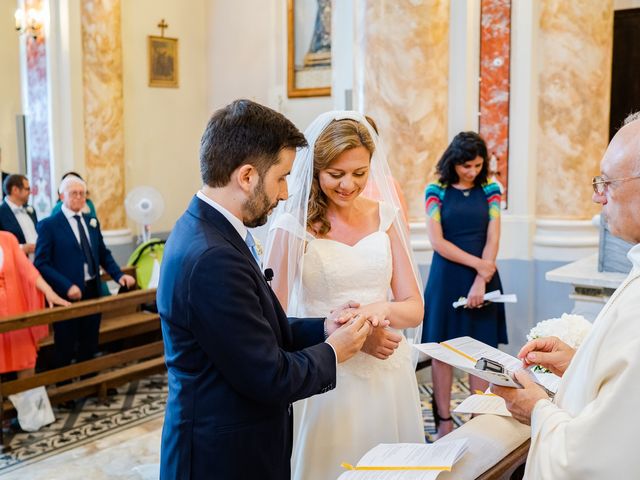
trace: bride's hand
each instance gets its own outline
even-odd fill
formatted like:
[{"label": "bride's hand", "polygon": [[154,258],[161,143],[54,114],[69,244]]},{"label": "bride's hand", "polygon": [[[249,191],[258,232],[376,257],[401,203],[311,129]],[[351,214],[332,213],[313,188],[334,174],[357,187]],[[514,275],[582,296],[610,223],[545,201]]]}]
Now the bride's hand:
[{"label": "bride's hand", "polygon": [[356,309],[353,311],[354,315],[358,314],[366,317],[373,327],[385,327],[389,325],[390,308],[388,302],[375,302]]},{"label": "bride's hand", "polygon": [[391,356],[398,347],[400,342],[402,339],[402,335],[388,328],[374,328],[366,340],[361,350],[366,353],[380,359],[385,360]]}]

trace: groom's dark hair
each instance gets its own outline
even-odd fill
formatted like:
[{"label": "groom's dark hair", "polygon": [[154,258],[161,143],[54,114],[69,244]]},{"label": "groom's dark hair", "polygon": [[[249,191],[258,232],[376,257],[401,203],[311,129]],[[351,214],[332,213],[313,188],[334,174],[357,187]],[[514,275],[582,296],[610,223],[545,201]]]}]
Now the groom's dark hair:
[{"label": "groom's dark hair", "polygon": [[200,150],[200,169],[203,183],[212,187],[222,187],[228,184],[234,170],[245,164],[253,164],[261,177],[269,168],[277,163],[280,151],[285,148],[298,148],[308,146],[304,136],[284,115],[250,100],[240,99],[215,112],[210,119],[201,139]]}]

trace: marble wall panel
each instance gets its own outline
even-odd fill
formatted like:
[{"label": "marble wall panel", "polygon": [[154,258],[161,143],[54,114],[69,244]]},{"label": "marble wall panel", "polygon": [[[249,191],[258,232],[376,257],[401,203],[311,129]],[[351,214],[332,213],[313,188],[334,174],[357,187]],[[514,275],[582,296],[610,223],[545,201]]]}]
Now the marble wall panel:
[{"label": "marble wall panel", "polygon": [[[39,218],[48,216],[51,209],[52,192],[51,163],[50,130],[49,117],[50,119],[48,88],[47,55],[46,37],[42,35],[35,38],[25,35],[26,47],[26,125],[28,157],[32,191],[32,202]],[[40,11],[47,6],[40,0],[27,0],[24,5],[25,10],[32,9]]]},{"label": "marble wall panel", "polygon": [[82,0],[81,15],[83,55],[83,84],[86,175],[92,199],[96,206],[103,229],[114,229],[126,227],[124,207],[124,145],[122,55],[120,7],[120,0]]},{"label": "marble wall panel", "polygon": [[608,143],[612,49],[613,11],[613,0],[577,0],[569,2],[560,2],[556,0],[542,0],[540,4],[539,35],[539,61],[538,142],[536,212],[539,217],[589,218],[600,209],[591,202],[591,177],[599,171],[599,163]]},{"label": "marble wall panel", "polygon": [[402,186],[412,220],[424,221],[424,189],[433,172],[433,168],[447,145],[447,110],[449,7],[449,0],[364,0],[357,3],[354,11],[356,30],[354,93],[356,108],[375,118],[386,147],[392,173]]},{"label": "marble wall panel", "polygon": [[486,141],[490,160],[489,167],[495,180],[500,183],[503,188],[503,206],[507,207],[508,189],[508,158],[510,75],[511,0],[482,0],[481,5],[480,64],[480,107],[479,132]]}]

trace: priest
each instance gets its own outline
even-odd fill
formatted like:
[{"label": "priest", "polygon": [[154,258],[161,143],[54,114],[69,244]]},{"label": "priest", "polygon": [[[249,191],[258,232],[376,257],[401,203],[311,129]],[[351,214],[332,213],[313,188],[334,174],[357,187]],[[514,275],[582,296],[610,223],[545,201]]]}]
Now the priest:
[{"label": "priest", "polygon": [[630,478],[640,472],[640,456],[636,451],[635,430],[639,420],[640,388],[638,381],[640,377],[640,214],[640,121],[636,115],[619,130],[612,140],[601,162],[601,174],[593,179],[593,200],[602,205],[611,233],[636,245],[627,254],[633,266],[628,276],[611,297],[594,322],[593,329],[579,348],[574,350],[555,337],[536,339],[525,345],[519,354],[525,365],[542,365],[563,378],[554,400],[522,372],[515,374],[525,389],[517,389],[492,386],[492,391],[505,399],[508,408],[516,419],[531,426],[531,444],[527,460],[525,479],[573,479]]}]

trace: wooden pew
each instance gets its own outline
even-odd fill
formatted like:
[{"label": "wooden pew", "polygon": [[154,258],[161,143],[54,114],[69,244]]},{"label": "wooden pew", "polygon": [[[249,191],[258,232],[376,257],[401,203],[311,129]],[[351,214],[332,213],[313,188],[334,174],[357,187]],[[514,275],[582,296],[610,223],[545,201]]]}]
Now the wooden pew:
[{"label": "wooden pew", "polygon": [[[145,377],[165,370],[162,340],[153,342],[101,356],[94,359],[39,373],[32,377],[5,382],[0,382],[0,420],[4,418],[5,414],[14,410],[13,406],[6,396],[40,386],[46,386],[52,405],[93,394],[102,397],[106,396],[107,389],[121,385],[137,378]],[[111,339],[122,338],[122,332],[129,328],[128,335],[135,334],[148,330],[150,324],[157,328],[159,321],[157,314],[141,311],[141,306],[155,301],[155,289],[133,291],[113,296],[78,302],[64,308],[46,309],[0,319],[0,333],[40,325],[45,325],[98,313],[112,315],[116,312],[125,312],[124,314],[108,317],[105,329],[101,328],[101,339],[106,342]],[[80,377],[86,377],[59,387],[55,384]],[[2,435],[0,430],[0,443],[3,443]]]}]

